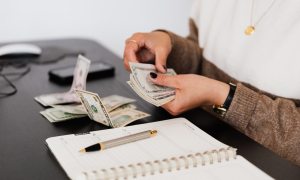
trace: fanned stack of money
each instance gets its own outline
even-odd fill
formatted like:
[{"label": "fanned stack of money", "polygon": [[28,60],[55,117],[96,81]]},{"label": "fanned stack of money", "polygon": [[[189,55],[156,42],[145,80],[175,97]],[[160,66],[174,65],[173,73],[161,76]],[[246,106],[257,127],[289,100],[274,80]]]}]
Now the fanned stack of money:
[{"label": "fanned stack of money", "polygon": [[[175,98],[175,91],[173,88],[165,87],[153,84],[149,78],[150,71],[151,72],[157,73],[155,66],[151,64],[135,63],[130,63],[131,74],[130,75],[130,81],[126,81],[134,91],[142,98],[146,101],[156,106],[160,106],[168,102],[169,102]],[[176,72],[172,69],[167,69],[166,75],[176,75]]]},{"label": "fanned stack of money", "polygon": [[[46,119],[53,123],[58,122],[84,117],[88,115],[91,119],[108,126],[115,127],[121,127],[126,125],[136,120],[149,116],[149,114],[136,110],[136,105],[130,104],[136,100],[116,95],[112,95],[101,99],[97,94],[85,91],[86,87],[86,79],[88,72],[90,64],[90,60],[82,56],[79,56],[77,62],[76,66],[74,70],[74,75],[73,82],[71,88],[68,92],[62,93],[47,94],[35,97],[35,100],[42,104],[44,106],[49,106],[53,107],[40,112]],[[84,102],[84,105],[80,104],[80,102]],[[57,105],[60,104],[68,104],[69,105]]]},{"label": "fanned stack of money", "polygon": [[116,128],[117,127],[122,127],[136,120],[146,117],[150,115],[141,111],[136,110],[136,106],[129,104],[136,100],[124,97],[115,95],[107,97],[101,99],[98,94],[86,91],[76,90],[76,92],[82,103],[85,110],[90,118],[91,119],[104,125]]},{"label": "fanned stack of money", "polygon": [[[40,112],[43,116],[51,122],[54,123],[73,119],[88,116],[93,120],[102,124],[113,127],[122,127],[136,120],[149,116],[149,114],[136,110],[136,106],[131,104],[136,100],[117,95],[112,95],[101,99],[97,94],[84,91],[80,91],[80,96],[84,99],[86,103],[84,105],[80,104],[62,105],[51,105],[53,107]],[[86,107],[90,107],[88,112]],[[90,99],[90,97],[94,98],[96,99]],[[97,99],[97,101],[93,100]]]}]

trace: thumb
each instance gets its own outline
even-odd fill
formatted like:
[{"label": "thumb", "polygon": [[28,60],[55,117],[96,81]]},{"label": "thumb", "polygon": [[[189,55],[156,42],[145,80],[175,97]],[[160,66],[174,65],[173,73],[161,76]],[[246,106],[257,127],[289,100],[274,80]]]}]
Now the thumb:
[{"label": "thumb", "polygon": [[167,68],[166,67],[166,63],[168,55],[168,53],[164,51],[160,50],[157,50],[155,54],[155,65],[157,70],[162,73],[166,73]]},{"label": "thumb", "polygon": [[178,83],[178,75],[171,75],[161,74],[157,74],[153,72],[151,72],[150,75],[151,78],[150,78],[153,83],[157,85],[169,87],[176,88],[178,88],[179,84]]}]

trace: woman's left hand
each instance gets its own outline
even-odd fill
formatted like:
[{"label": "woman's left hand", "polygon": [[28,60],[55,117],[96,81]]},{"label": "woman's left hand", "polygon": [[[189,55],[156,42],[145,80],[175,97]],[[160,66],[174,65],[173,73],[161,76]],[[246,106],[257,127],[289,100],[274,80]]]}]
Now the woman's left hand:
[{"label": "woman's left hand", "polygon": [[151,81],[155,84],[163,86],[171,87],[175,88],[176,94],[174,100],[163,105],[162,107],[166,110],[173,115],[177,115],[185,111],[204,105],[212,105],[214,104],[219,105],[223,104],[229,92],[230,88],[228,84],[212,79],[203,76],[191,74],[170,76],[171,75],[159,74],[151,73]]}]

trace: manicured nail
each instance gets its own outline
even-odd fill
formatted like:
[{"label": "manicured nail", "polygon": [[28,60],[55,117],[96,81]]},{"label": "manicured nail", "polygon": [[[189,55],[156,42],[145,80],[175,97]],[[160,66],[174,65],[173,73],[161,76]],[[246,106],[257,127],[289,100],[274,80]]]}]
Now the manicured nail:
[{"label": "manicured nail", "polygon": [[157,78],[157,74],[153,72],[150,72],[150,74],[151,78],[156,79]]}]

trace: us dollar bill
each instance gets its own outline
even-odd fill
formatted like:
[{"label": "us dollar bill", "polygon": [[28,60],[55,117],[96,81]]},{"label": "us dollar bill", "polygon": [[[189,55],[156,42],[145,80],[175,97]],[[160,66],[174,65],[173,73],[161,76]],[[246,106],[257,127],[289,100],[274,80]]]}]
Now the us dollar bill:
[{"label": "us dollar bill", "polygon": [[[168,102],[172,101],[175,97],[175,89],[168,87],[161,86],[153,84],[149,76],[150,72],[158,73],[157,72],[155,66],[151,64],[135,63],[130,63],[131,72],[130,76],[130,80],[127,82],[132,89],[143,99],[148,102],[156,106],[160,106]],[[176,75],[176,72],[172,69],[167,69],[166,75]]]},{"label": "us dollar bill", "polygon": [[69,91],[67,92],[61,93],[47,94],[38,96],[34,98],[35,100],[44,106],[49,106],[58,104],[75,103],[79,103],[80,99],[76,96],[75,91],[75,89],[81,90],[85,90],[86,88],[86,80],[88,73],[91,61],[83,56],[79,55],[77,61],[74,71],[73,76],[73,80],[72,85]]},{"label": "us dollar bill", "polygon": [[56,108],[49,108],[45,110],[40,112],[44,117],[52,123],[54,123],[69,120],[79,118],[85,117],[87,115],[79,114],[73,114],[62,111]]},{"label": "us dollar bill", "polygon": [[81,104],[70,104],[66,105],[52,105],[52,107],[61,111],[72,114],[83,114],[87,115],[87,113],[83,105]]},{"label": "us dollar bill", "polygon": [[[50,108],[40,112],[40,114],[41,114],[52,123],[56,123],[58,122],[70,120],[78,118],[86,117],[88,113],[86,111],[83,105],[79,104],[80,105],[77,104],[73,105],[55,105],[51,106],[54,108]],[[113,117],[114,119],[114,114],[120,114],[121,112],[133,110],[137,108],[135,105],[131,104],[125,104],[121,106],[120,106],[109,113],[112,119]]]},{"label": "us dollar bill", "polygon": [[113,127],[110,116],[109,116],[108,112],[105,107],[104,104],[100,98],[98,94],[86,91],[80,90],[75,90],[76,93],[84,107],[90,119],[91,119],[104,125]]},{"label": "us dollar bill", "polygon": [[[135,101],[132,99],[123,97],[115,95],[104,98],[106,102],[106,104],[111,104],[107,107],[117,107],[112,110],[108,112],[104,104],[103,100],[95,93],[84,91],[79,90],[79,91],[76,90],[77,95],[79,96],[82,102],[82,103],[86,110],[88,115],[91,119],[101,123],[108,126],[115,128],[124,126],[134,121],[145,117],[150,116],[150,115],[141,111],[139,111],[135,109],[136,107],[128,103]],[[109,103],[108,102],[109,100],[113,100],[113,102]]]},{"label": "us dollar bill", "polygon": [[[41,111],[40,113],[51,122],[57,122],[69,120],[73,119],[77,117],[76,115],[84,115],[86,116],[88,114],[85,108],[82,104],[69,104],[67,105],[52,105],[50,109],[49,110]],[[112,95],[102,98],[103,103],[109,114],[113,112],[127,111],[132,109],[136,109],[137,108],[134,104],[130,104],[136,100],[118,95]],[[55,116],[52,115],[52,112],[57,114]],[[74,115],[76,116],[71,116]],[[77,116],[80,117],[82,116]]]},{"label": "us dollar bill", "polygon": [[[102,101],[106,109],[109,113],[115,111],[119,110],[134,109],[136,108],[136,106],[132,104],[129,104],[135,101],[134,99],[128,98],[122,96],[116,95],[112,95],[107,97],[102,98]],[[70,104],[66,105],[52,105],[52,107],[61,111],[72,114],[87,114],[87,112],[82,104]]]},{"label": "us dollar bill", "polygon": [[112,95],[110,96],[109,96],[102,98],[102,100],[106,109],[107,109],[109,113],[110,112],[118,108],[119,107],[124,105],[127,104],[135,102],[135,99],[133,99],[125,97],[118,95]]},{"label": "us dollar bill", "polygon": [[[153,84],[149,78],[149,75],[151,72],[158,73],[154,65],[150,64],[140,63],[134,63],[130,62],[129,65],[130,65],[131,73],[132,76],[137,85],[143,89],[143,91],[148,92],[146,93],[161,92],[171,91],[175,90],[173,88],[161,86]],[[176,73],[173,69],[169,68],[168,68],[165,74],[168,75],[176,75]]]},{"label": "us dollar bill", "polygon": [[114,128],[121,127],[128,125],[128,124],[133,122],[139,119],[141,119],[150,116],[150,115],[141,111],[140,111],[133,109],[128,109],[130,110],[122,111],[113,111],[111,114],[111,120]]}]

